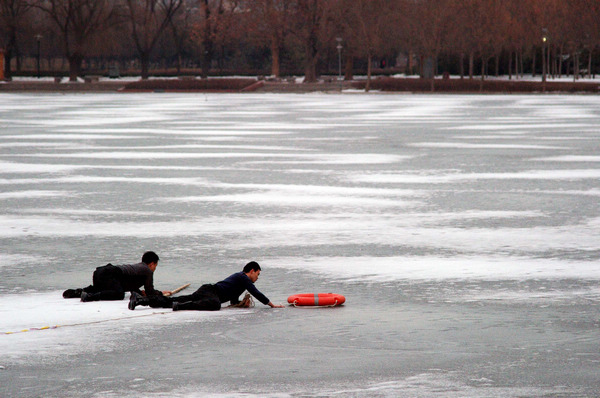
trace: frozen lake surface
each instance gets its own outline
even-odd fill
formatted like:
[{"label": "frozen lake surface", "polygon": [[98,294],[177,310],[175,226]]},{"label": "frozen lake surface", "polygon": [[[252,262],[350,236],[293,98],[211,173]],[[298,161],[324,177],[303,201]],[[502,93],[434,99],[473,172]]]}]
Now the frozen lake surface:
[{"label": "frozen lake surface", "polygon": [[[597,397],[600,390],[600,96],[488,96],[357,94],[274,95],[270,94],[154,94],[1,94],[0,99],[0,397],[183,397]],[[191,282],[188,292],[240,270],[250,260],[258,261],[264,269],[256,286],[277,304],[296,292],[334,292],[346,295],[346,306],[328,309],[268,308],[258,303],[256,308],[209,313],[127,308],[127,301],[86,303],[61,299],[63,289],[87,286],[96,266],[137,262],[144,251],[155,250],[161,258],[155,277],[156,288],[167,290]]]}]

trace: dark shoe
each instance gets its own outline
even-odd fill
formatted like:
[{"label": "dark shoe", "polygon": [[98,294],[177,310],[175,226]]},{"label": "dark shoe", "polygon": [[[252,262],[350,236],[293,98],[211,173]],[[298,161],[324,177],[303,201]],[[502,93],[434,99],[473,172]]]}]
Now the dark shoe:
[{"label": "dark shoe", "polygon": [[138,294],[132,291],[128,305],[129,310],[135,310],[135,308],[138,304],[138,301],[141,296]]},{"label": "dark shoe", "polygon": [[82,289],[68,289],[63,292],[63,298],[67,299],[74,298],[81,298],[83,291]]},{"label": "dark shoe", "polygon": [[179,303],[177,302],[173,302],[172,307],[173,311],[179,311]]}]

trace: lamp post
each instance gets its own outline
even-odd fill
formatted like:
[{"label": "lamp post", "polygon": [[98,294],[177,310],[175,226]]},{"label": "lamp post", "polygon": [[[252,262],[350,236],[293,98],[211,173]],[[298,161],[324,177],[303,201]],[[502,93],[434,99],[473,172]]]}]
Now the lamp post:
[{"label": "lamp post", "polygon": [[336,40],[338,44],[337,44],[336,48],[338,51],[338,79],[340,87],[340,92],[342,91],[342,87],[341,68],[341,52],[343,47],[341,43],[343,39],[341,37],[337,37]]},{"label": "lamp post", "polygon": [[37,77],[39,80],[40,76],[40,60],[41,50],[40,52],[41,46],[41,42],[42,36],[41,34],[37,34],[35,37],[37,42]]},{"label": "lamp post", "polygon": [[547,39],[548,31],[545,27],[542,30],[543,35],[542,36],[542,82],[545,83],[546,81],[547,67],[545,54],[546,50],[546,45],[548,38]]}]

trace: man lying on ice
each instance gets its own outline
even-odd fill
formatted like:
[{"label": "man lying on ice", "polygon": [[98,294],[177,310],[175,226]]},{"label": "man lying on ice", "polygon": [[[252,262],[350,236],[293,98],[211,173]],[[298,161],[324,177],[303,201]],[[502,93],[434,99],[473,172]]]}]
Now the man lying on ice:
[{"label": "man lying on ice", "polygon": [[151,296],[144,297],[138,294],[132,293],[129,304],[129,309],[134,310],[136,306],[140,305],[149,306],[155,308],[171,308],[175,311],[180,310],[189,310],[212,311],[220,310],[222,303],[229,301],[233,305],[238,304],[240,295],[246,290],[260,302],[273,308],[282,308],[284,305],[275,305],[263,294],[254,286],[262,270],[257,262],[252,261],[246,265],[242,271],[231,275],[225,279],[215,284],[206,284],[201,286],[198,290],[191,294],[177,297]]}]

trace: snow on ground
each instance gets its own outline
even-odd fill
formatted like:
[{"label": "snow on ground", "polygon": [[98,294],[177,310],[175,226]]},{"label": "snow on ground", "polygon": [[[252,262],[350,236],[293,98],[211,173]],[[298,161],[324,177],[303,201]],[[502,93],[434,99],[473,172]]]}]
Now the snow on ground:
[{"label": "snow on ground", "polygon": [[198,323],[210,321],[219,317],[239,317],[253,310],[236,309],[213,312],[182,311],[174,312],[170,309],[159,309],[141,306],[132,311],[127,308],[128,300],[83,303],[78,299],[63,299],[61,290],[43,293],[29,292],[0,296],[0,351],[2,355],[0,366],[31,358],[35,356],[45,361],[65,355],[84,353],[93,354],[99,350],[105,351],[110,350],[119,344],[118,335],[129,334],[133,337],[148,332],[149,328],[156,328],[162,325],[178,323]]},{"label": "snow on ground", "polygon": [[[15,81],[40,81],[53,82],[55,77],[49,77],[43,76],[39,78],[33,77],[16,76],[12,78]],[[100,81],[123,81],[127,82],[132,81],[137,81],[141,79],[139,76],[128,76],[126,77],[112,78],[104,77],[100,77]],[[517,77],[513,75],[512,78],[513,81],[541,81],[543,75],[539,74],[538,76],[533,77],[529,74]],[[548,81],[556,81],[573,82],[573,76],[564,75],[560,77],[554,77],[548,76]],[[392,77],[403,78],[419,78],[419,75],[413,75],[397,74]],[[508,80],[509,76],[501,76],[497,77],[493,76],[489,76],[485,79],[494,80]],[[590,79],[586,77],[578,80],[583,82],[596,81],[600,81],[600,77],[596,77],[595,79]],[[303,83],[304,78],[299,76],[296,80],[297,83]],[[365,79],[368,77],[361,75],[356,75],[355,79]],[[247,76],[231,76],[234,78],[247,78]],[[164,77],[151,77],[151,79],[164,79]],[[460,76],[451,75],[450,78],[460,78]],[[480,79],[480,77],[475,74],[474,79]],[[213,77],[217,79],[221,77]],[[82,78],[79,82],[83,82]],[[443,76],[439,75],[440,79]]]}]

